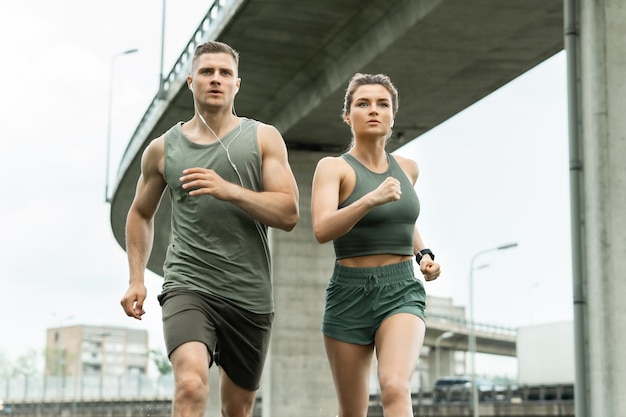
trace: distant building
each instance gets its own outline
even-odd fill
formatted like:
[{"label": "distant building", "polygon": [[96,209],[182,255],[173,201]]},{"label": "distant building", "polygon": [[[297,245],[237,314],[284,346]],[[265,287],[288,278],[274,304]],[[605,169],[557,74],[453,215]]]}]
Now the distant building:
[{"label": "distant building", "polygon": [[125,328],[121,327],[76,325],[47,329],[45,376],[71,376],[80,378],[91,375],[110,376],[146,375],[149,362],[149,347],[147,330]]},{"label": "distant building", "polygon": [[445,317],[449,319],[456,319],[460,321],[466,321],[466,315],[465,306],[454,305],[452,297],[440,297],[427,295],[426,305],[427,303],[427,316]]}]

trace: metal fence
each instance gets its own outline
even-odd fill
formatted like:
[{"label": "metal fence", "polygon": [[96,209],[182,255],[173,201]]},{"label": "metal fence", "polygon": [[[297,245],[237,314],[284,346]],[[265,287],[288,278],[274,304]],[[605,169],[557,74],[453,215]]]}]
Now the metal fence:
[{"label": "metal fence", "polygon": [[112,375],[89,375],[78,378],[69,376],[30,376],[22,375],[0,379],[0,398],[7,402],[50,401],[89,401],[114,399],[118,400],[133,399],[166,399],[171,398],[174,390],[174,382],[173,375],[169,374],[164,376],[150,377],[143,375],[116,376]]}]

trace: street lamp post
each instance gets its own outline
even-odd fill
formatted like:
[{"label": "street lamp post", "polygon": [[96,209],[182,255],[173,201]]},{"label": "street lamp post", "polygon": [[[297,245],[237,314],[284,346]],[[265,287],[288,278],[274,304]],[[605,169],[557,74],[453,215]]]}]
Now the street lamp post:
[{"label": "street lamp post", "polygon": [[110,203],[109,190],[110,162],[111,134],[112,106],[113,80],[114,66],[117,57],[138,52],[138,49],[129,49],[114,55],[111,59],[109,81],[108,104],[107,140],[106,145],[105,190],[105,202]]},{"label": "street lamp post", "polygon": [[476,370],[475,366],[476,348],[476,336],[474,326],[474,293],[473,272],[475,268],[475,262],[478,257],[484,254],[501,250],[504,250],[515,247],[519,244],[515,243],[510,243],[496,247],[484,250],[478,252],[472,257],[471,262],[469,276],[469,327],[468,331],[469,339],[470,363],[470,371],[472,383],[472,398],[471,404],[473,417],[479,417],[479,411],[478,390],[476,382]]},{"label": "street lamp post", "polygon": [[441,340],[446,339],[452,337],[455,333],[451,331],[447,331],[436,337],[434,345],[435,349],[436,375],[436,380],[440,378],[441,377],[440,354],[440,344]]},{"label": "street lamp post", "polygon": [[162,0],[162,9],[161,32],[161,49],[160,66],[159,83],[159,87],[157,95],[157,98],[161,100],[165,100],[167,96],[165,89],[165,81],[163,73],[164,48],[165,31],[166,9],[166,0]]}]

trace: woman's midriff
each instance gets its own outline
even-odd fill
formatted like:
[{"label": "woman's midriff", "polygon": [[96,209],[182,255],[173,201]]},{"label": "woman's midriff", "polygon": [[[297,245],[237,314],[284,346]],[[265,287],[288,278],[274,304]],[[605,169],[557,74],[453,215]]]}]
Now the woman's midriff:
[{"label": "woman's midriff", "polygon": [[391,254],[378,254],[374,255],[370,255],[339,259],[337,263],[343,266],[359,268],[372,267],[385,266],[407,261],[412,259],[412,256]]}]

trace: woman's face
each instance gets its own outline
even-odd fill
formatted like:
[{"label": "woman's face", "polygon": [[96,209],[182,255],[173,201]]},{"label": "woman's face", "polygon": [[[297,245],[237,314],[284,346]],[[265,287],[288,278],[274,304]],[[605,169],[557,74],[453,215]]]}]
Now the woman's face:
[{"label": "woman's face", "polygon": [[351,127],[355,138],[361,136],[366,136],[387,137],[393,124],[393,110],[391,93],[382,85],[378,84],[366,84],[358,87],[353,94],[353,98],[350,108],[350,113],[345,115],[346,121]]}]

